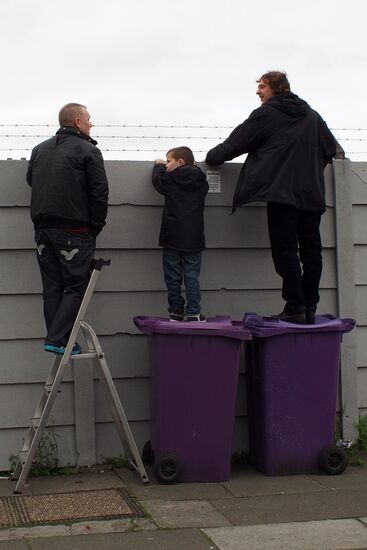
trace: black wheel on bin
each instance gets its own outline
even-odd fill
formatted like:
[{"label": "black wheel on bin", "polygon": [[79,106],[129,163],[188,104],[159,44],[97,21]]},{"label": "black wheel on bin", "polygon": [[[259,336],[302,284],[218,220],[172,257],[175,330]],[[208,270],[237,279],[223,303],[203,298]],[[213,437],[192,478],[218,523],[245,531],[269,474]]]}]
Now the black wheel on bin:
[{"label": "black wheel on bin", "polygon": [[348,457],[345,451],[338,447],[331,447],[321,452],[319,456],[319,463],[321,470],[330,475],[339,475],[344,472],[348,465]]},{"label": "black wheel on bin", "polygon": [[149,439],[144,445],[142,450],[142,454],[141,457],[144,464],[148,466],[152,466],[154,462],[154,453],[151,445],[151,441]]},{"label": "black wheel on bin", "polygon": [[153,471],[155,476],[160,483],[165,484],[173,484],[179,482],[182,472],[182,468],[179,460],[176,455],[170,454],[165,454],[159,456],[154,462]]}]

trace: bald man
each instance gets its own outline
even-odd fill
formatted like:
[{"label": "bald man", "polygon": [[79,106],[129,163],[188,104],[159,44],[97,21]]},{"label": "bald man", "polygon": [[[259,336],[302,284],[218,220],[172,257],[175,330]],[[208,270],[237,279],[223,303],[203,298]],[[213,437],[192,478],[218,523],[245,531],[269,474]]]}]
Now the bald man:
[{"label": "bald man", "polygon": [[[37,145],[32,151],[26,178],[32,189],[31,200],[31,218],[34,224],[37,249],[37,257],[43,284],[44,315],[47,329],[47,334],[44,346],[45,351],[63,354],[89,279],[91,262],[94,256],[96,238],[104,226],[107,214],[108,200],[108,184],[102,154],[96,146],[97,142],[90,137],[91,124],[89,112],[85,106],[77,103],[69,103],[61,108],[59,115],[60,127],[55,136]],[[81,352],[80,346],[75,344],[72,354],[77,354]]]}]

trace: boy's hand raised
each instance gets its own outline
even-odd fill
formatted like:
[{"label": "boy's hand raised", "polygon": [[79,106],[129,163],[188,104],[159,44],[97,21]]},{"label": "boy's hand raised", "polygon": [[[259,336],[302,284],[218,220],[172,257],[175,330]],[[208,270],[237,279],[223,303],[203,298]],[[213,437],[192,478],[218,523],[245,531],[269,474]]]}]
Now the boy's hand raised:
[{"label": "boy's hand raised", "polygon": [[155,162],[155,164],[166,164],[166,161],[162,159],[156,159]]}]

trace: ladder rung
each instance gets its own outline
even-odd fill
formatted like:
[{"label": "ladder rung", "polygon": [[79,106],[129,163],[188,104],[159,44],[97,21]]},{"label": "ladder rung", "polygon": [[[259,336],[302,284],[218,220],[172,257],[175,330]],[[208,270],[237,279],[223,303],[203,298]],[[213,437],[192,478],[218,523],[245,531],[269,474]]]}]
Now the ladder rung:
[{"label": "ladder rung", "polygon": [[74,361],[74,360],[85,359],[89,358],[102,357],[96,353],[98,352],[85,352],[87,353],[83,353],[76,355],[71,356],[70,359]]}]

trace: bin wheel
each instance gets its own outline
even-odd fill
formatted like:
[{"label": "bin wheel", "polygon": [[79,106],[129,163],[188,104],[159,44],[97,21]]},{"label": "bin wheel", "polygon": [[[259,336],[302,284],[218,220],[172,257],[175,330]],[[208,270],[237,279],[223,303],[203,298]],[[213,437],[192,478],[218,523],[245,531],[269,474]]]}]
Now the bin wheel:
[{"label": "bin wheel", "polygon": [[148,466],[152,466],[154,462],[154,453],[151,445],[151,441],[149,439],[144,445],[142,451],[141,457],[144,464]]},{"label": "bin wheel", "polygon": [[344,450],[338,447],[332,447],[322,451],[319,456],[319,463],[321,470],[330,475],[339,475],[344,472],[348,465],[348,457]]},{"label": "bin wheel", "polygon": [[170,454],[165,454],[159,456],[154,462],[153,470],[154,474],[158,481],[162,484],[172,484],[176,483],[180,480],[182,469],[180,462],[176,455]]}]

